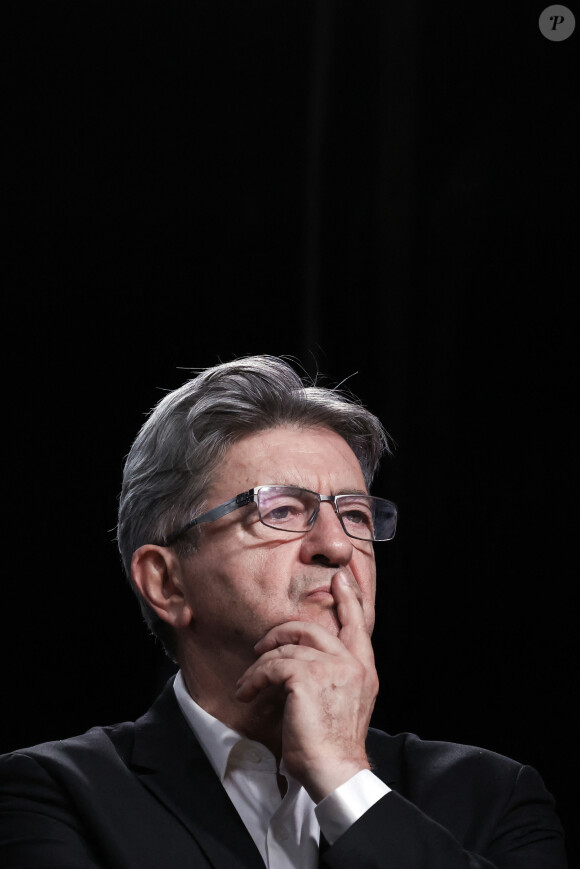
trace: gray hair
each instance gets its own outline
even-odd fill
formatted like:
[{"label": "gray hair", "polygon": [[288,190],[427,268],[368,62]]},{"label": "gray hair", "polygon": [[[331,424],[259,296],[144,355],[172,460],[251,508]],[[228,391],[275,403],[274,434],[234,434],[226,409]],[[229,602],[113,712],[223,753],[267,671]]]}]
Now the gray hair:
[{"label": "gray hair", "polygon": [[[145,543],[161,543],[172,533],[203,512],[206,495],[214,473],[231,445],[250,434],[284,425],[329,428],[344,438],[355,454],[369,489],[383,452],[390,452],[389,437],[378,418],[362,406],[358,399],[339,390],[305,384],[293,368],[281,358],[263,355],[242,358],[206,369],[160,400],[137,435],[126,460],[119,506],[117,539],[127,577],[131,579],[132,554]],[[161,641],[168,655],[175,660],[174,631],[138,596],[143,616],[150,629]],[[181,557],[193,554],[200,530],[196,527],[173,545]]]}]

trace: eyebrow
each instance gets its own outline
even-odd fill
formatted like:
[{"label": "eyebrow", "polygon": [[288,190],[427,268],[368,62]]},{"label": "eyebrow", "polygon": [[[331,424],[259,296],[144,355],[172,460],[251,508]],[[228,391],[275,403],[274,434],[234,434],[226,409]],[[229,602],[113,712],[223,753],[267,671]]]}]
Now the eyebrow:
[{"label": "eyebrow", "polygon": [[339,495],[349,494],[356,495],[362,495],[367,496],[369,495],[368,491],[359,489],[342,489],[334,494]]},{"label": "eyebrow", "polygon": [[[328,493],[332,495],[358,495],[369,496],[369,492],[365,490],[356,488],[343,488],[336,492]],[[294,483],[284,482],[275,482],[277,483],[265,484],[264,485],[282,486],[286,486],[290,488],[301,489],[307,489],[307,487]]]}]

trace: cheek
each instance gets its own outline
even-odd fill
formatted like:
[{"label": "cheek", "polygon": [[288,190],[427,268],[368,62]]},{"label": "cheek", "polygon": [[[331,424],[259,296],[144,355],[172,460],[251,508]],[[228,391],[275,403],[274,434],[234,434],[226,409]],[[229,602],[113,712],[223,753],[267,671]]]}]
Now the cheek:
[{"label": "cheek", "polygon": [[362,577],[360,581],[361,589],[363,596],[363,606],[366,624],[370,635],[373,629],[375,620],[376,577],[376,572],[374,558],[371,564],[366,564],[362,572]]},{"label": "cheek", "polygon": [[374,600],[376,585],[376,564],[373,550],[367,553],[362,551],[358,552],[353,565],[353,571],[365,596],[369,596]]},{"label": "cheek", "polygon": [[276,557],[277,552],[273,553],[262,546],[250,546],[246,545],[237,546],[226,552],[222,552],[222,557],[214,567],[213,575],[208,575],[207,580],[219,588],[218,595],[230,594],[232,599],[247,600],[262,596],[267,593],[273,593],[273,589],[281,584],[280,580],[283,575],[281,559]]},{"label": "cheek", "polygon": [[364,616],[365,614],[365,621],[369,635],[369,637],[372,633],[375,625],[375,610],[374,601],[365,608]]}]

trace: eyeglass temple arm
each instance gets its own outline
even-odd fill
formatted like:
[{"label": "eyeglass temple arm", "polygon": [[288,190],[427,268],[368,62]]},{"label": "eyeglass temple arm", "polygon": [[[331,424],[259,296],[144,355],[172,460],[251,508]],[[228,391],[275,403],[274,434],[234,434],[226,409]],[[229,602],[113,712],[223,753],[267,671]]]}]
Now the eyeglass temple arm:
[{"label": "eyeglass temple arm", "polygon": [[167,537],[162,546],[169,546],[183,534],[194,526],[215,520],[237,509],[250,503],[254,500],[254,488],[248,491],[240,494],[191,521],[177,531]]}]

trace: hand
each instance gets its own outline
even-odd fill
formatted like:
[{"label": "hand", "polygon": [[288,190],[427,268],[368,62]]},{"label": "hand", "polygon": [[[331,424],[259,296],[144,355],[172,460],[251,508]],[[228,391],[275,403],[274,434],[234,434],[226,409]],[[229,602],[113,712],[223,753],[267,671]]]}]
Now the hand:
[{"label": "hand", "polygon": [[365,749],[365,740],[378,689],[378,681],[372,647],[364,621],[362,609],[347,573],[341,570],[332,577],[331,591],[335,599],[340,627],[338,638],[317,624],[309,622],[289,622],[274,627],[254,646],[259,658],[243,675],[238,683],[237,699],[249,703],[267,686],[280,686],[286,693],[282,730],[282,755],[288,772],[304,786],[314,801],[318,802],[359,771],[370,768]]}]

